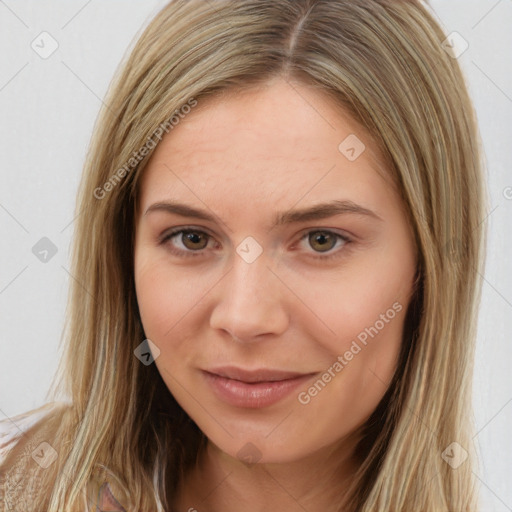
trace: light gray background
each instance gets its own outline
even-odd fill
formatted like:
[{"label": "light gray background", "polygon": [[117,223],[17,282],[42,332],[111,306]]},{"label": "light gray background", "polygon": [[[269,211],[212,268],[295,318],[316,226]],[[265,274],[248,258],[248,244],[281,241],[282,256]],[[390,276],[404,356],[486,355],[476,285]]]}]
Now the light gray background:
[{"label": "light gray background", "polygon": [[[93,124],[112,75],[124,53],[147,23],[166,2],[161,0],[131,1],[110,0],[24,1],[0,0],[0,143],[1,147],[0,182],[0,348],[0,420],[42,405],[61,351],[59,344],[70,277],[68,256],[73,233],[73,212],[76,191]],[[512,219],[512,63],[510,53],[512,46],[512,0],[433,0],[431,4],[448,35],[456,30],[470,45],[460,58],[476,107],[488,162],[488,178],[490,202],[488,255],[479,325],[474,387],[475,421],[478,433],[476,439],[481,451],[481,467],[476,473],[481,483],[482,511],[512,511],[512,443],[510,433],[512,426],[512,346],[509,335],[512,315],[512,288],[510,223]],[[57,51],[44,60],[30,45],[46,30],[58,43]],[[57,254],[44,264],[32,252],[32,247],[43,237],[48,237],[57,247]]]}]

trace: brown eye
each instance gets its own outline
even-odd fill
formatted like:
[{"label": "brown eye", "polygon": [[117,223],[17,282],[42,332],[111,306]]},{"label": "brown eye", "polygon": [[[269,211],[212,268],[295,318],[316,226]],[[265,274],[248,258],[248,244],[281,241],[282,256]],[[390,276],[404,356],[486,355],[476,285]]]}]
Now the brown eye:
[{"label": "brown eye", "polygon": [[196,231],[182,231],[181,234],[182,234],[181,241],[186,248],[192,250],[200,250],[206,248],[208,241],[208,235],[204,233]]},{"label": "brown eye", "polygon": [[350,237],[343,234],[328,230],[320,229],[316,229],[303,232],[301,239],[302,248],[305,254],[310,258],[322,261],[343,257],[348,254],[349,248],[352,242]]},{"label": "brown eye", "polygon": [[210,235],[202,231],[193,229],[177,229],[164,236],[159,243],[168,247],[171,252],[179,256],[187,257],[188,256],[200,256],[205,254],[204,249],[208,248],[208,243],[211,237]]},{"label": "brown eye", "polygon": [[339,237],[339,235],[325,231],[312,231],[309,235],[308,240],[312,248],[321,252],[332,250],[334,248]]}]

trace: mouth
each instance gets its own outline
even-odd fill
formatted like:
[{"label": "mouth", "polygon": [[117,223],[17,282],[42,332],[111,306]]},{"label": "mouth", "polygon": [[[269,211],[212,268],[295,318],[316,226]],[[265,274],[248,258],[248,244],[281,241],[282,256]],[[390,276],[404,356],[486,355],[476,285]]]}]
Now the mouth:
[{"label": "mouth", "polygon": [[268,382],[274,382],[293,379],[305,376],[306,375],[312,375],[312,373],[304,373],[278,370],[268,369],[245,370],[235,367],[222,367],[215,369],[207,370],[209,373],[230,379],[247,383]]},{"label": "mouth", "polygon": [[292,391],[312,378],[317,372],[306,373],[269,369],[246,370],[234,367],[224,367],[201,371],[203,376],[215,395],[223,401],[236,407],[255,408],[267,407],[279,401],[289,395]]}]

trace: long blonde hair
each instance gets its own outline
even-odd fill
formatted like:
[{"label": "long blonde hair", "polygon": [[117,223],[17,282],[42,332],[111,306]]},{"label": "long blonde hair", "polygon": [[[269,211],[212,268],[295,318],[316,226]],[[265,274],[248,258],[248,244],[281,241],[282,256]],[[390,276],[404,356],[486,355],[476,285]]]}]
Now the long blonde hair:
[{"label": "long blonde hair", "polygon": [[[418,0],[175,0],[164,7],[147,27],[113,81],[96,124],[78,195],[67,320],[63,337],[66,348],[51,396],[56,400],[60,392],[72,402],[52,411],[36,431],[58,452],[58,459],[47,469],[36,468],[38,486],[28,499],[23,485],[15,490],[37,509],[52,512],[84,510],[84,501],[91,506],[89,486],[98,468],[105,467],[116,475],[132,511],[168,510],[178,483],[204,446],[205,437],[169,393],[155,365],[143,365],[133,354],[145,337],[138,310],[133,277],[134,222],[139,179],[164,127],[166,132],[189,111],[184,108],[221,93],[256,86],[277,77],[302,83],[327,93],[369,132],[388,160],[389,175],[399,189],[415,235],[419,258],[417,290],[408,310],[399,366],[387,393],[364,428],[364,436],[357,448],[362,462],[350,493],[351,511],[476,511],[477,505],[472,473],[471,400],[472,365],[485,241],[485,199],[482,152],[474,111],[457,60],[442,47],[445,36],[429,9]],[[444,452],[454,447],[469,452],[469,458],[457,468],[445,462]],[[14,449],[3,470],[21,460],[20,451]]]}]

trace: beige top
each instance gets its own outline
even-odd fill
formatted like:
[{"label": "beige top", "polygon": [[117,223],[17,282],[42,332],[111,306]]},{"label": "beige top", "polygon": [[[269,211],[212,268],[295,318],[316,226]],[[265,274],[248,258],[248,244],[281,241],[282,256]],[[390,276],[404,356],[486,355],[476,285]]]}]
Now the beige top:
[{"label": "beige top", "polygon": [[[15,461],[12,465],[2,470],[1,475],[2,485],[0,485],[0,510],[22,510],[27,506],[24,502],[26,494],[30,494],[31,479],[29,477],[31,471],[27,469],[27,464],[19,464]],[[50,412],[49,408],[41,410],[31,411],[11,417],[7,417],[0,420],[0,468],[16,444],[32,426]],[[57,456],[57,452],[45,441],[34,443],[28,443],[20,455],[20,460],[30,456],[39,466],[46,467],[52,464]],[[100,510],[106,512],[126,512],[113,495],[108,483],[105,482],[100,488],[92,508],[90,502],[86,505],[87,510]],[[20,493],[18,485],[23,480],[25,490],[29,490],[24,494]],[[34,463],[33,468],[37,469]]]},{"label": "beige top", "polygon": [[4,462],[9,452],[15,445],[18,440],[38,421],[43,418],[48,411],[41,411],[33,412],[28,412],[14,416],[11,418],[7,417],[0,420],[0,465]]}]

